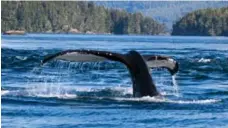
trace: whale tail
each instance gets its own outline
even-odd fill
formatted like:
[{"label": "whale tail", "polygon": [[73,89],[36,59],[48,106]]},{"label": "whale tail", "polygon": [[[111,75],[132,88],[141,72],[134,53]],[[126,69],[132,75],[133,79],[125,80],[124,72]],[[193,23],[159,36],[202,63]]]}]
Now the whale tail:
[{"label": "whale tail", "polygon": [[[122,54],[111,52],[104,51],[88,50],[66,50],[47,57],[41,62],[42,65],[49,61],[54,60],[62,60],[76,62],[95,62],[109,60],[122,62],[124,64],[128,66],[129,65],[126,58],[126,54]],[[148,67],[149,68],[166,68],[173,76],[176,72],[177,73],[179,67],[177,62],[173,59],[167,56],[148,55],[142,55],[143,59],[145,60]]]},{"label": "whale tail", "polygon": [[111,52],[106,51],[86,50],[66,50],[68,51],[63,51],[53,55],[46,57],[42,62],[42,64],[46,64],[45,63],[54,59],[57,60],[61,60],[77,62],[93,62],[109,60],[116,61],[123,63],[128,69],[131,75],[131,77],[133,85],[133,95],[139,97],[148,95],[153,96],[158,95],[157,89],[153,83],[152,79],[148,70],[148,68],[166,68],[173,76],[178,70],[178,64],[176,61],[169,57],[161,56],[149,55],[145,55],[141,56],[138,52],[135,51],[131,51],[126,54],[122,54]]},{"label": "whale tail", "polygon": [[144,58],[146,62],[148,67],[151,68],[164,68],[168,69],[168,70],[171,74],[172,75],[176,74],[179,68],[179,66],[177,62],[173,59],[169,57],[165,56],[149,55],[143,55],[143,59]]}]

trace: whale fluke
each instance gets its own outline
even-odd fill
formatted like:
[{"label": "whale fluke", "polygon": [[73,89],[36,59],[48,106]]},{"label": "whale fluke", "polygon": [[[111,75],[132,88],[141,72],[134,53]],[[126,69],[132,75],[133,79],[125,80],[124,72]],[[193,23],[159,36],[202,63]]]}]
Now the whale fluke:
[{"label": "whale fluke", "polygon": [[63,51],[50,56],[48,56],[42,61],[42,65],[43,64],[49,61],[54,59],[59,60],[71,61],[76,62],[95,62],[109,60],[118,61],[122,62],[124,60],[124,56],[121,54],[104,51],[88,50],[65,50],[67,51]]},{"label": "whale fluke", "polygon": [[177,62],[173,59],[169,57],[165,56],[149,55],[143,55],[143,59],[144,58],[146,62],[148,67],[151,68],[164,68],[168,69],[168,71],[172,74],[170,75],[174,75],[177,72],[179,67]]},{"label": "whale fluke", "polygon": [[129,71],[130,72],[133,85],[133,96],[135,97],[150,96],[154,96],[159,95],[159,94],[153,82],[149,72],[148,68],[167,68],[172,75],[176,73],[178,70],[178,63],[174,60],[172,58],[163,56],[147,55],[141,55],[136,51],[129,51],[129,52],[125,54],[121,54],[112,52],[105,51],[89,50],[66,50],[68,51],[63,51],[53,55],[47,57],[42,61],[42,65],[43,64],[54,59],[59,60],[71,61],[78,62],[93,62],[109,60],[121,62],[121,63],[125,64]]}]

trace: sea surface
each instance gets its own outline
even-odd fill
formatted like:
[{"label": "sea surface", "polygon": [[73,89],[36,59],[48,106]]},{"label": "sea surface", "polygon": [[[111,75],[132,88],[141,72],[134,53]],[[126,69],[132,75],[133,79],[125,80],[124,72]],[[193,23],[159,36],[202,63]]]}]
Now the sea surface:
[{"label": "sea surface", "polygon": [[[2,89],[1,96],[1,120],[3,128],[11,127],[12,128],[61,128],[82,127],[103,128],[120,127],[155,128],[159,127],[166,128],[175,128],[179,127],[194,128],[218,127],[224,128],[228,127],[228,37],[210,37],[144,36],[86,35],[54,34],[28,34],[23,36],[19,35],[1,35],[1,85]],[[44,57],[67,49],[84,49],[103,50],[121,53],[126,53],[131,50],[135,50],[143,54],[149,54],[169,56],[179,62],[179,71],[173,78],[166,69],[152,69],[151,72],[152,77],[162,97],[152,97],[132,98],[132,85],[129,73],[126,67],[119,62],[110,61],[91,63],[83,63],[60,61],[53,61],[41,66],[41,62]]]}]

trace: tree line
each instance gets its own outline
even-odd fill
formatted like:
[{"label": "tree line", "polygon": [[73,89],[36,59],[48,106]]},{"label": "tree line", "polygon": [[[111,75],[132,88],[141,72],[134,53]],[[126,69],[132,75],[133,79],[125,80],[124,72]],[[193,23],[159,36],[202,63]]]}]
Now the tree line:
[{"label": "tree line", "polygon": [[96,6],[93,2],[81,1],[1,1],[1,22],[2,26],[1,31],[3,32],[9,30],[24,30],[27,32],[35,32],[42,33],[51,32],[55,33],[70,32],[72,29],[82,33],[90,32],[95,33],[101,33],[124,34],[144,34],[155,35],[160,34],[165,32],[165,25],[159,23],[152,19],[153,18],[143,16],[141,13],[129,13],[123,10],[113,9],[108,9],[102,6]]},{"label": "tree line", "polygon": [[190,35],[209,36],[228,36],[228,7],[222,7],[224,8],[214,9],[209,9],[211,8],[206,9],[198,10],[188,14],[182,18],[173,25],[173,28],[172,35]]}]

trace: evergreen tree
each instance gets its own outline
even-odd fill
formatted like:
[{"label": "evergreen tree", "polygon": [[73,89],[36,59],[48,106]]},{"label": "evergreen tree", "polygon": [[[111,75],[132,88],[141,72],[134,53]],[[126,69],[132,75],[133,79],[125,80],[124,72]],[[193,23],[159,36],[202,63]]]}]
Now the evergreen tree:
[{"label": "evergreen tree", "polygon": [[158,34],[164,32],[164,25],[159,24],[151,18],[143,17],[141,13],[136,13],[132,14],[122,10],[111,9],[107,9],[102,6],[96,6],[93,2],[79,1],[2,1],[2,11],[1,9],[2,17],[1,21],[2,25],[2,32],[9,30],[24,30],[27,32],[43,32],[41,33],[50,32],[58,33],[61,32],[68,32],[72,29],[76,29],[83,33],[87,32],[100,33],[126,34]]},{"label": "evergreen tree", "polygon": [[228,36],[228,7],[223,7],[225,8],[215,9],[208,9],[198,10],[194,12],[188,14],[178,21],[173,25],[173,30],[172,35],[190,35],[209,36]]}]

